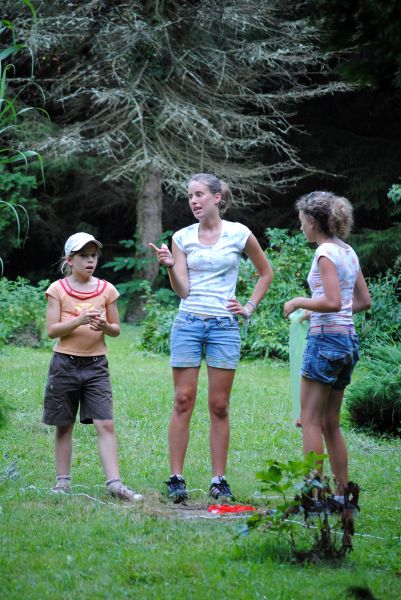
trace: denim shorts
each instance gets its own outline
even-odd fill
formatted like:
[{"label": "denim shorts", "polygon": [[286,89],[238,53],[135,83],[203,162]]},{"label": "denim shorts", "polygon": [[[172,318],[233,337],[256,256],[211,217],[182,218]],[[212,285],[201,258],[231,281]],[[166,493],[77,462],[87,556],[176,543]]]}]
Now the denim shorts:
[{"label": "denim shorts", "polygon": [[43,422],[49,425],[64,426],[74,423],[79,407],[80,413],[80,422],[84,424],[91,424],[95,420],[113,420],[112,391],[108,369],[108,362],[106,356],[93,356],[89,357],[75,356],[54,352],[50,364],[44,402]]},{"label": "denim shorts", "polygon": [[206,365],[217,368],[235,370],[238,365],[240,354],[240,337],[238,320],[235,316],[219,317],[210,317],[204,318],[193,314],[180,311],[177,316],[172,326],[170,344],[171,351],[170,366],[175,367],[200,367],[202,355],[205,355]]},{"label": "denim shorts", "polygon": [[353,370],[359,358],[359,340],[356,332],[341,334],[333,334],[321,333],[317,335],[313,335],[309,334],[302,362],[301,375],[308,379],[330,385],[334,390],[341,391],[350,383]]}]

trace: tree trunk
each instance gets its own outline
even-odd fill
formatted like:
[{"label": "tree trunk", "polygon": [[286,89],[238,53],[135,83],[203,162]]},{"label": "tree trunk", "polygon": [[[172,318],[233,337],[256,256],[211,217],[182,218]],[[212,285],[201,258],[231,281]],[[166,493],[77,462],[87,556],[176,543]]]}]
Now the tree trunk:
[{"label": "tree trunk", "polygon": [[[148,246],[149,242],[156,243],[162,233],[162,203],[161,172],[157,167],[151,167],[147,173],[137,202],[137,223],[138,243],[142,246],[145,256],[154,258],[154,251]],[[141,298],[142,292],[136,292],[130,297],[124,320],[128,322],[138,322],[144,318],[144,300]],[[159,270],[158,264],[154,259],[145,265],[141,272],[135,272],[135,278],[147,279],[152,285]]]}]

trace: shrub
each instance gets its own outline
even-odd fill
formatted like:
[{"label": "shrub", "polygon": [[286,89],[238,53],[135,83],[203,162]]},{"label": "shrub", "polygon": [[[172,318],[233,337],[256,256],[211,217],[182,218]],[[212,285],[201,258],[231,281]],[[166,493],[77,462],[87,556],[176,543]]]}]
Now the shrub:
[{"label": "shrub", "polygon": [[354,319],[356,327],[361,339],[362,350],[367,353],[381,340],[388,339],[394,341],[401,339],[401,305],[400,301],[401,293],[401,276],[396,274],[389,269],[384,275],[380,275],[373,279],[368,279],[367,282],[372,300],[372,306],[370,311],[357,314]]},{"label": "shrub", "polygon": [[362,376],[348,388],[346,398],[346,405],[349,411],[352,422],[358,426],[367,427],[378,433],[401,434],[401,344],[375,344],[370,350],[370,356],[362,363],[365,368]]},{"label": "shrub", "polygon": [[146,315],[143,321],[143,330],[141,338],[141,349],[163,354],[169,352],[169,348],[170,332],[173,321],[177,312],[179,300],[175,293],[171,290],[166,288],[161,288],[154,292],[152,290],[149,282],[143,281],[142,287],[146,301],[145,309]]},{"label": "shrub", "polygon": [[[270,356],[288,359],[288,349],[289,321],[283,317],[283,303],[294,296],[309,295],[306,280],[314,254],[301,233],[290,235],[286,229],[268,228],[264,231],[269,241],[269,246],[265,253],[272,265],[274,272],[274,278],[267,294],[254,314],[247,332],[242,341],[242,354],[251,357]],[[250,260],[242,260],[237,287],[237,295],[240,301],[245,303],[251,294],[257,279],[257,275],[253,265]]]},{"label": "shrub", "polygon": [[0,278],[0,299],[1,311],[0,334],[0,347],[6,343],[16,343],[22,345],[39,345],[41,339],[45,321],[46,302],[44,292],[50,282],[42,281],[36,286],[31,285],[27,279],[19,278],[15,281],[11,281],[5,278]]}]

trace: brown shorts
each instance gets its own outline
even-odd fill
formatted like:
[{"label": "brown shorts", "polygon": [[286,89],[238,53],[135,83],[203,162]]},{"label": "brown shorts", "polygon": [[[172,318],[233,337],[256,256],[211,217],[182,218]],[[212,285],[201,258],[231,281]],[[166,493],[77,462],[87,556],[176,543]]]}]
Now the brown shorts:
[{"label": "brown shorts", "polygon": [[79,405],[81,423],[90,424],[95,420],[113,420],[112,401],[112,392],[108,369],[108,362],[106,356],[80,357],[54,352],[50,364],[44,402],[43,423],[60,426],[69,425],[75,422]]}]

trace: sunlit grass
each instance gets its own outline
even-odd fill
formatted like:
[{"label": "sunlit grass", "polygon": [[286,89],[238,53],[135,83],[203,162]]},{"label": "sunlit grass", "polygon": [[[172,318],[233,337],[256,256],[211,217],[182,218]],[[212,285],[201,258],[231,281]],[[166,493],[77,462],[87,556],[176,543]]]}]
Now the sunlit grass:
[{"label": "sunlit grass", "polygon": [[[42,399],[50,351],[7,347],[0,356],[1,417],[0,422],[0,515],[2,594],[6,599],[149,598],[214,598],[321,599],[344,598],[349,585],[369,586],[380,600],[397,598],[401,593],[400,564],[400,442],[377,438],[346,429],[351,459],[351,476],[362,485],[362,513],[358,518],[354,549],[341,568],[293,565],[286,539],[260,530],[247,538],[235,537],[240,520],[206,519],[188,511],[184,521],[162,496],[168,468],[167,430],[172,401],[172,382],[167,358],[138,352],[136,330],[126,326],[121,337],[109,341],[109,357],[115,404],[115,418],[122,476],[127,483],[146,495],[144,506],[128,508],[105,498],[103,488],[104,480],[97,451],[97,438],[93,428],[76,425],[72,475],[74,496],[53,496],[49,490],[54,481],[53,430],[41,423]],[[255,474],[269,457],[284,460],[301,456],[301,432],[292,425],[288,364],[279,362],[243,361],[237,375],[231,402],[232,437],[227,475],[238,500],[265,506],[274,505],[274,499],[254,497],[260,490]],[[210,473],[206,379],[203,368],[197,405],[193,417],[185,473],[193,506],[206,507]]]}]

